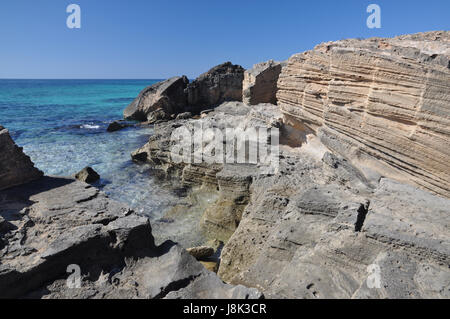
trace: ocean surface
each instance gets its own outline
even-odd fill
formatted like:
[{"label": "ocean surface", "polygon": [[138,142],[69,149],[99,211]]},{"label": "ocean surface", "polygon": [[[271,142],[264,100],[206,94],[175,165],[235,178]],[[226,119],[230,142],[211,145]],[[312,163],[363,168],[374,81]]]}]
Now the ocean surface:
[{"label": "ocean surface", "polygon": [[[35,165],[47,175],[72,176],[86,166],[91,166],[101,175],[101,181],[96,185],[112,198],[127,204],[138,212],[151,218],[155,236],[159,242],[170,238],[187,246],[199,243],[203,240],[193,228],[197,227],[202,204],[212,199],[208,196],[194,199],[197,204],[188,201],[158,179],[147,165],[139,165],[132,162],[130,153],[145,144],[152,133],[152,128],[138,128],[132,127],[113,133],[105,132],[110,121],[121,119],[123,110],[139,93],[143,88],[159,80],[0,80],[0,125],[6,127],[17,144],[23,147],[26,154],[30,156]],[[174,218],[166,218],[167,211],[171,209],[178,212]],[[179,209],[178,205],[184,205],[186,209]]]}]

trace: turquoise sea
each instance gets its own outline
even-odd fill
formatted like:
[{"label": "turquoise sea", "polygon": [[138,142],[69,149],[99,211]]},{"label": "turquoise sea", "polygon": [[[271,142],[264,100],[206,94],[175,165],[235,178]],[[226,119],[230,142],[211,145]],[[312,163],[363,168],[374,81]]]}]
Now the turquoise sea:
[{"label": "turquoise sea", "polygon": [[[153,175],[149,167],[132,163],[130,153],[145,144],[152,132],[152,128],[127,128],[117,132],[109,133],[105,131],[110,122],[122,118],[122,111],[138,94],[143,88],[159,80],[0,80],[0,125],[6,127],[17,144],[23,147],[26,154],[30,156],[36,166],[48,175],[71,176],[86,166],[92,166],[102,177],[97,186],[107,193],[111,198],[124,202],[140,213],[150,216],[156,228],[158,219],[165,220],[164,213],[180,201],[180,196],[162,184]],[[160,234],[167,233],[168,228],[178,234],[182,233],[177,224],[164,222],[161,225]],[[197,214],[192,214],[192,224],[196,223]],[[198,239],[190,239],[189,243]],[[181,220],[180,223],[189,223]]]}]

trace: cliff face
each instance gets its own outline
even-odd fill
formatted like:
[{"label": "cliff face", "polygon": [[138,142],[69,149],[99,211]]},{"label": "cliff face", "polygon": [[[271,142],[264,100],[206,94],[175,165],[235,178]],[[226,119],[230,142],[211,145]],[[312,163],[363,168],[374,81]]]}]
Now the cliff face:
[{"label": "cliff face", "polygon": [[8,130],[1,126],[0,127],[0,190],[32,181],[42,176],[42,172],[35,168],[29,157],[23,153],[22,149],[16,145],[10,136]]},{"label": "cliff face", "polygon": [[448,168],[450,160],[450,32],[440,31],[404,36],[391,39],[346,40],[321,44],[311,51],[291,56],[278,81],[277,99],[286,121],[306,132],[316,134],[328,148],[342,155],[355,164],[362,164],[383,175],[407,182],[441,195],[450,197],[450,172]]}]

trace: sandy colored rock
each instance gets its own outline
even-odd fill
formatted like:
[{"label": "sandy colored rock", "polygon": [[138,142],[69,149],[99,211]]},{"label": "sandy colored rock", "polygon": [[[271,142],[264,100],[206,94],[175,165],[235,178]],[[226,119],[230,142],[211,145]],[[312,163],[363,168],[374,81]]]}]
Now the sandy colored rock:
[{"label": "sandy colored rock", "polygon": [[23,149],[15,144],[10,135],[8,130],[1,126],[0,127],[0,190],[23,184],[32,181],[41,177],[44,174],[36,168],[28,156],[23,153]]},{"label": "sandy colored rock", "polygon": [[215,254],[214,248],[205,246],[198,246],[200,247],[196,247],[188,248],[186,249],[188,253],[197,259],[204,259],[210,257]]},{"label": "sandy colored rock", "polygon": [[441,31],[399,37],[391,39],[374,38],[365,40],[346,40],[318,45],[314,50],[292,56],[281,73],[278,83],[277,99],[287,122],[308,134],[317,134],[331,150],[346,157],[358,166],[367,166],[383,175],[412,184],[450,198],[450,130],[450,31]]},{"label": "sandy colored rock", "polygon": [[282,63],[271,60],[269,61],[260,63],[255,65],[250,69],[245,71],[243,83],[243,96],[242,101],[248,105],[254,105],[262,103],[267,103],[276,104],[277,83],[282,67]]}]

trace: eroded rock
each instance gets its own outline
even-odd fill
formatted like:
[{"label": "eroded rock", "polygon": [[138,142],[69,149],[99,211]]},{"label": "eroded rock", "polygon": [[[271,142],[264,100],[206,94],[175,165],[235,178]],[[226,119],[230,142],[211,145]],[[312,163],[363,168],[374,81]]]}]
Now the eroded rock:
[{"label": "eroded rock", "polygon": [[282,67],[282,63],[271,60],[269,61],[260,63],[255,65],[250,69],[245,71],[243,83],[243,102],[248,105],[254,105],[262,103],[267,103],[276,104],[277,83]]},{"label": "eroded rock", "polygon": [[157,83],[142,90],[138,96],[124,111],[124,117],[127,119],[131,119],[141,121],[157,121],[164,113],[164,117],[183,112],[184,109],[187,104],[186,96],[184,91],[189,82],[186,76],[182,76],[180,77],[173,77],[167,80]]},{"label": "eroded rock", "polygon": [[15,144],[10,135],[8,130],[1,126],[0,127],[0,190],[19,185],[35,180],[41,177],[44,174],[36,168],[28,156],[24,154],[22,149]]}]

